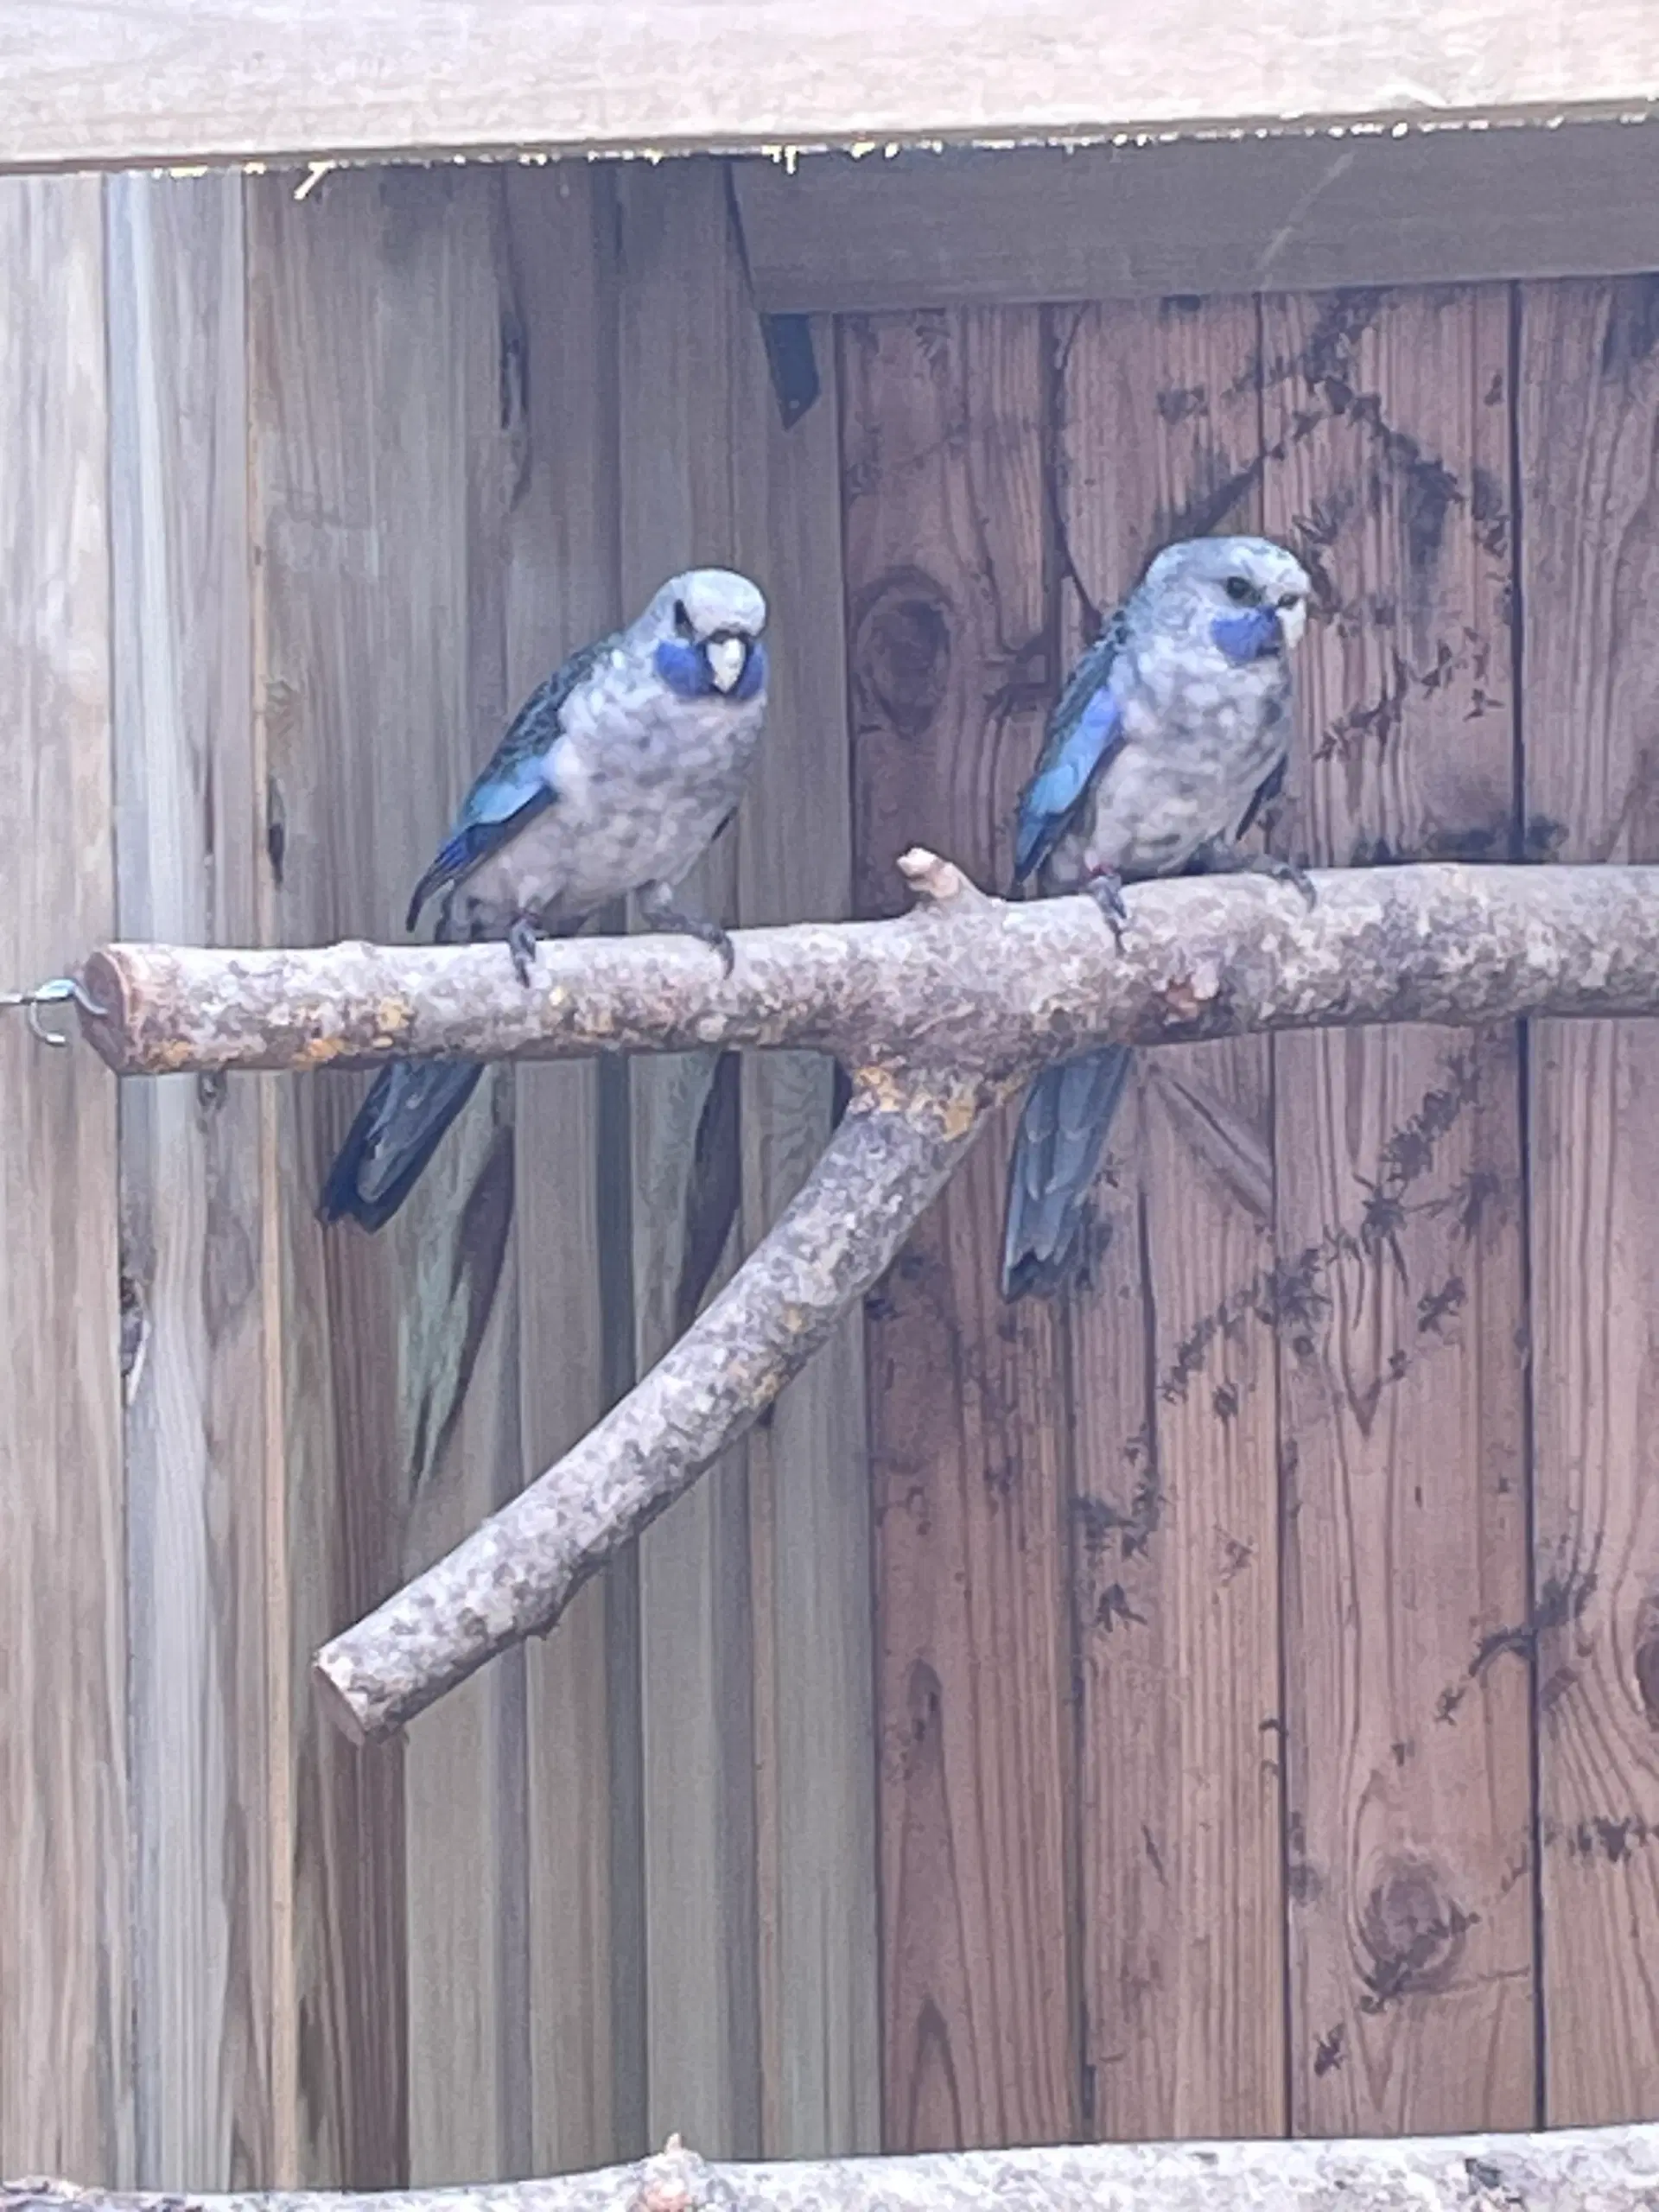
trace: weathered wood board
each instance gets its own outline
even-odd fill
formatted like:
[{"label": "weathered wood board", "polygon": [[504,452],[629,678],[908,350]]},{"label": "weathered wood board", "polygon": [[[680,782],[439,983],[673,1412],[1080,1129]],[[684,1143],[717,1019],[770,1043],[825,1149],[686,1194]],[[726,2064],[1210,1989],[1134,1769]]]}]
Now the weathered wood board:
[{"label": "weathered wood board", "polygon": [[[130,1795],[115,1087],[84,1052],[45,1052],[16,1011],[0,1015],[0,1333],[9,1377],[0,1400],[0,2162],[6,2172],[69,2172],[121,2186],[136,2174],[135,1973],[129,1913],[132,1806]],[[86,179],[12,180],[0,185],[0,265],[7,273],[7,308],[0,321],[1,679],[9,708],[0,730],[0,815],[8,895],[0,905],[0,987],[14,988],[65,973],[114,923],[108,414],[102,188]]]},{"label": "weathered wood board", "polygon": [[[1276,1386],[1273,1336],[1260,1287],[1272,1275],[1271,1044],[1255,1039],[1144,1056],[1138,1089],[1109,1144],[1090,1281],[1071,1301],[1071,1414],[1077,1495],[1071,1535],[1081,1711],[1079,1781],[1087,2123],[1102,2138],[1275,2134],[1285,2126]],[[1163,543],[1185,535],[1260,526],[1261,464],[1257,308],[1247,300],[1116,306],[1055,314],[1062,638],[1068,662]]]},{"label": "weathered wood board", "polygon": [[[133,1866],[137,2171],[144,2185],[218,2189],[254,2185],[283,2166],[294,2023],[273,1976],[273,1944],[289,1870],[268,1665],[275,1594],[266,1550],[272,1495],[283,1473],[267,1454],[264,1077],[231,1083],[178,1076],[124,1086],[119,1103],[123,1299],[133,1333],[124,1367]],[[106,185],[118,927],[124,937],[234,945],[258,941],[264,792],[256,791],[251,717],[243,182],[234,175],[194,180],[118,176]]]},{"label": "weathered wood board", "polygon": [[[1653,1255],[1659,1190],[1651,1133],[1659,1101],[1659,1032],[1649,1022],[1533,1025],[1529,1090],[1535,1501],[1533,1627],[1535,1631],[1546,2120],[1561,2126],[1659,2113],[1659,2000],[1650,1966],[1659,1936],[1659,1506],[1653,1408],[1659,1278]],[[1649,277],[1618,283],[1524,287],[1520,302],[1518,449],[1523,491],[1520,599],[1525,619],[1522,686],[1526,813],[1535,847],[1563,861],[1643,860],[1659,854],[1659,796],[1650,734],[1658,665],[1649,613],[1659,573],[1654,421],[1659,401],[1659,290]]]},{"label": "weathered wood board", "polygon": [[[1305,2134],[1529,2126],[1534,2117],[1534,1999],[1528,1669],[1514,1643],[1527,1618],[1527,1466],[1521,1332],[1524,1282],[1516,1039],[1512,1028],[1467,1034],[1405,1028],[1288,1037],[1275,1043],[1276,1260],[1271,1296],[1280,1335],[1290,1919],[1291,2126]],[[1265,522],[1303,553],[1317,577],[1321,619],[1310,627],[1286,844],[1327,865],[1435,854],[1504,855],[1515,821],[1515,686],[1510,658],[1510,302],[1498,287],[1452,293],[1340,294],[1263,302]]]},{"label": "weathered wood board", "polygon": [[[1052,1314],[1039,1307],[1005,1314],[997,1285],[1000,1204],[1010,1117],[1001,1116],[868,1303],[874,1527],[884,2015],[884,2139],[890,2149],[1069,2139],[1077,2125],[1071,1867],[1066,1810],[1072,1785],[1060,1345]],[[1038,747],[1052,645],[1044,599],[1044,350],[1039,315],[969,314],[845,321],[841,332],[844,509],[855,802],[855,900],[861,914],[894,911],[900,903],[896,855],[917,841],[949,854],[982,881],[1005,872],[1012,805]]]}]

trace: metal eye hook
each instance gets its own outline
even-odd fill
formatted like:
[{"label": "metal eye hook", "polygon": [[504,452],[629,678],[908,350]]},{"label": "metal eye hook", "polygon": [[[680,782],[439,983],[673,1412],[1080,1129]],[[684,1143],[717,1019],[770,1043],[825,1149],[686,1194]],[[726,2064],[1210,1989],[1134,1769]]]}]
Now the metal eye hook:
[{"label": "metal eye hook", "polygon": [[0,993],[0,1008],[22,1007],[30,1033],[42,1044],[52,1048],[66,1048],[71,1044],[71,1037],[44,1027],[39,1010],[47,1004],[72,1003],[94,1019],[106,1018],[106,1010],[92,999],[77,978],[55,978],[29,990]]}]

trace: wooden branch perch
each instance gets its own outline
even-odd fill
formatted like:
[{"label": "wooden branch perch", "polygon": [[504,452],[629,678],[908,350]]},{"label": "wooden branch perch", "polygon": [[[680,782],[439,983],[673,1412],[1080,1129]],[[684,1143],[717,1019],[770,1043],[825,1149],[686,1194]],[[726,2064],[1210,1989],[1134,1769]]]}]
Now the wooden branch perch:
[{"label": "wooden branch perch", "polygon": [[117,944],[92,956],[81,979],[105,1018],[82,1017],[86,1035],[116,1072],[314,1068],[404,1057],[563,1058],[602,1052],[766,1046],[824,1050],[856,1066],[871,1060],[967,1068],[997,1079],[1108,1038],[1146,1045],[1274,1030],[1404,1021],[1467,1024],[1528,1014],[1628,1014],[1659,1012],[1659,868],[1433,865],[1316,874],[1319,903],[1310,912],[1294,889],[1247,876],[1147,884],[1127,894],[1131,919],[1121,950],[1086,899],[1008,904],[981,895],[947,862],[915,852],[900,862],[924,902],[900,919],[874,924],[799,925],[737,933],[735,970],[727,981],[706,949],[680,938],[577,939],[541,946],[534,988],[520,988],[505,948],[382,948],[353,942],[316,950],[222,950]]},{"label": "wooden branch perch", "polygon": [[742,1045],[835,1052],[853,1071],[854,1099],[840,1128],[797,1200],[683,1339],[575,1448],[459,1547],[317,1655],[316,1675],[328,1709],[360,1741],[391,1732],[507,1645],[551,1627],[576,1587],[747,1429],[887,1265],[996,1103],[1033,1068],[1100,1039],[1147,1044],[1273,1030],[1408,1020],[1469,1024],[1522,1015],[1659,1013],[1659,868],[1425,866],[1320,874],[1312,911],[1294,888],[1238,876],[1147,885],[1129,893],[1130,921],[1121,949],[1087,899],[1010,904],[984,897],[949,863],[917,850],[899,861],[919,904],[899,920],[742,931],[729,979],[702,947],[667,938],[567,942],[541,947],[534,988],[524,989],[501,947],[219,951],[120,944],[94,955],[85,971],[86,1033],[118,1071],[315,1067],[424,1054],[489,1058]]},{"label": "wooden branch perch", "polygon": [[327,1707],[346,1732],[360,1741],[389,1734],[507,1646],[551,1627],[578,1586],[752,1426],[856,1300],[876,1281],[976,1135],[996,1092],[982,1085],[950,1087],[925,1079],[861,1084],[824,1154],[792,1204],[709,1306],[626,1397],[554,1465],[436,1564],[318,1653],[315,1673]]},{"label": "wooden branch perch", "polygon": [[1267,2140],[1181,2145],[1129,2144],[748,2164],[710,2164],[672,2139],[661,2154],[629,2165],[518,2183],[369,2194],[307,2192],[200,2196],[105,2193],[50,2180],[0,2185],[0,2212],[1649,2212],[1659,2197],[1659,2126],[1637,2126],[1543,2133],[1339,2141]]}]

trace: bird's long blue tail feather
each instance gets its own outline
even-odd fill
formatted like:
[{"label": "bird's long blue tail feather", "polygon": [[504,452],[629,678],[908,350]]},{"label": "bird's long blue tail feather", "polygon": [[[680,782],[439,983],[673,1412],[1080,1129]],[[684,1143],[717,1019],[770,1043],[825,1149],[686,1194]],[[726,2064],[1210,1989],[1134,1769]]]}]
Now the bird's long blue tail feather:
[{"label": "bird's long blue tail feather", "polygon": [[1027,1093],[1009,1161],[1002,1273],[1002,1295],[1011,1300],[1030,1294],[1050,1294],[1065,1286],[1075,1271],[1087,1197],[1132,1064],[1129,1048],[1108,1045],[1046,1070],[1034,1078]]},{"label": "bird's long blue tail feather", "polygon": [[397,1211],[434,1154],[443,1135],[467,1103],[484,1071],[480,1064],[448,1061],[398,1061],[384,1067],[371,1087],[324,1182],[317,1211],[326,1224],[350,1216],[371,1232],[379,1230]]}]

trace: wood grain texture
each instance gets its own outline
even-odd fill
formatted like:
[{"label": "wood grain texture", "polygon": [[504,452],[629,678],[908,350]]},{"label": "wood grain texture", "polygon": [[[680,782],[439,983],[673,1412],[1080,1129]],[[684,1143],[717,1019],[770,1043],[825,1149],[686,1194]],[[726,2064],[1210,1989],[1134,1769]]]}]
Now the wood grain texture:
[{"label": "wood grain texture", "polygon": [[953,0],[849,0],[828,10],[810,0],[454,0],[410,10],[394,0],[362,0],[346,19],[325,0],[12,0],[0,29],[0,140],[16,165],[291,153],[394,153],[520,146],[710,147],[1053,130],[1360,117],[1638,107],[1659,89],[1659,27],[1643,0],[1605,0],[1590,41],[1570,0],[1410,0],[1386,14],[1356,10],[1321,21],[1314,37],[1294,0],[1264,0],[1250,11],[1219,16],[1209,0],[1178,0],[1154,12],[1120,0],[983,0],[966,14]]},{"label": "wood grain texture", "polygon": [[[884,2145],[893,2150],[1065,2139],[1077,2132],[1077,2075],[1065,1814],[1071,1753],[1063,1545],[1066,1516],[1056,1423],[1061,1363],[1051,1314],[1001,1306],[996,1263],[1008,1116],[970,1157],[868,1306],[874,1523],[884,2005]],[[855,903],[863,914],[901,905],[896,855],[918,840],[952,855],[980,880],[1006,874],[1011,807],[1036,751],[1052,674],[1044,595],[1044,359],[1038,315],[971,314],[849,321],[841,327],[844,518],[854,742]]]},{"label": "wood grain texture", "polygon": [[[1276,1047],[1277,1263],[1269,1297],[1279,1324],[1284,1438],[1292,2127],[1308,2133],[1528,2126],[1535,2116],[1528,1670],[1514,1641],[1527,1616],[1518,1089],[1514,1032],[1439,1033],[1409,1028],[1281,1039]],[[1309,632],[1287,842],[1328,863],[1448,852],[1501,857],[1513,820],[1514,697],[1511,668],[1509,296],[1494,288],[1455,293],[1344,294],[1264,303],[1266,525],[1301,550],[1316,573],[1324,617]]]},{"label": "wood grain texture", "polygon": [[[9,1106],[0,1129],[0,1323],[9,1381],[0,1401],[0,2167],[8,2171],[73,2171],[118,2184],[135,2172],[133,1993],[128,1887],[131,1836],[124,1703],[126,1664],[114,1085],[78,1051],[45,1052],[16,1014],[0,1017],[0,1084]],[[0,830],[8,856],[8,895],[0,912],[0,976],[10,988],[67,972],[114,918],[107,412],[101,188],[90,180],[17,180],[0,185],[0,257],[9,304],[0,327],[0,494],[7,520],[0,570],[0,674],[10,708],[0,738]]]},{"label": "wood grain texture", "polygon": [[[269,1787],[267,1487],[283,1475],[266,1463],[262,1086],[181,1076],[125,1087],[120,1100],[123,1300],[133,1335],[124,1369],[132,1781],[138,2173],[143,2183],[213,2190],[260,2184],[273,2170],[273,1866],[287,1851]],[[243,201],[240,179],[119,176],[106,187],[111,418],[111,453],[118,924],[124,936],[245,945],[258,938],[258,817],[251,740]]]},{"label": "wood grain texture", "polygon": [[[630,1683],[614,1679],[609,1658],[620,1611],[616,1578],[607,1575],[581,1592],[555,1636],[527,1647],[529,2002],[532,2097],[531,2171],[574,2171],[643,2148],[628,2133],[632,2088],[617,2075],[616,2050],[644,2044],[643,1988],[618,1972],[638,1946],[626,1922],[641,1880],[637,1802],[613,1784],[611,1738]],[[607,630],[620,617],[617,493],[615,209],[610,179],[595,168],[531,168],[509,171],[504,182],[506,353],[522,464],[507,512],[506,640],[510,692],[519,697],[575,645]],[[607,1336],[632,1332],[628,1314],[607,1310],[600,1240],[601,1074],[594,1065],[526,1065],[517,1071],[515,1211],[521,1344],[518,1379],[525,1479],[534,1478],[603,1412],[617,1348]],[[613,1872],[613,1824],[619,1826],[623,1867]],[[627,1719],[638,1728],[637,1684]]]},{"label": "wood grain texture", "polygon": [[[747,1443],[753,1573],[762,2152],[772,2158],[873,2152],[880,2147],[879,2005],[869,1518],[861,1319],[855,1313],[783,1396]],[[733,355],[737,550],[768,594],[773,644],[767,734],[738,824],[738,915],[746,925],[845,917],[851,910],[851,799],[840,521],[840,461],[833,327],[822,320],[811,327],[820,396],[791,427],[785,427],[755,314],[740,306]],[[742,1244],[752,1249],[794,1195],[830,1136],[835,1083],[832,1064],[813,1055],[747,1054],[741,1071]]]},{"label": "wood grain texture", "polygon": [[[1272,1270],[1271,1045],[1255,1039],[1150,1055],[1141,1069],[1140,1110],[1113,1132],[1093,1276],[1071,1303],[1071,1417],[1077,1498],[1072,1539],[1082,1697],[1080,1781],[1087,2082],[1092,2085],[1092,2131],[1103,2137],[1242,2135],[1283,2132],[1284,2090],[1276,1388],[1272,1335],[1259,1289]],[[1072,578],[1063,640],[1068,662],[1096,626],[1078,620],[1079,597],[1109,612],[1161,544],[1183,536],[1260,524],[1258,318],[1252,301],[1096,308],[1056,317],[1062,396],[1058,507]]]},{"label": "wood grain texture", "polygon": [[[736,1452],[641,1537],[639,1548],[644,1792],[648,2130],[653,2142],[676,2129],[738,2157],[756,2152],[760,2126],[752,1695],[753,1664],[747,1463]],[[622,290],[619,346],[620,568],[624,603],[633,612],[677,569],[736,559],[732,360],[741,300],[721,163],[630,168],[618,177]],[[634,1338],[638,1368],[652,1365],[685,1326],[732,1255],[740,1208],[739,1086],[736,1058],[701,1052],[655,1059],[630,1070]],[[685,899],[729,922],[735,899],[735,840],[729,830],[684,883]]]},{"label": "wood grain texture", "polygon": [[[508,712],[503,587],[506,517],[522,443],[504,391],[498,179],[434,171],[338,178],[300,203],[280,179],[251,187],[257,544],[262,587],[275,931],[284,937],[397,930],[405,895]],[[432,2180],[522,2170],[530,2145],[524,1672],[515,1662],[424,1721],[402,1752],[354,1756],[326,1734],[306,1685],[294,1695],[302,2164],[308,2171],[391,2181],[405,2167]],[[375,1240],[315,1225],[314,1192],[360,1085],[310,1082],[289,1092],[282,1131],[283,1344],[294,1663],[519,1485],[511,1077],[486,1080],[393,1228]]]},{"label": "wood grain texture", "polygon": [[[1537,1023],[1529,1039],[1535,1516],[1534,1611],[1537,1649],[1546,2075],[1544,2116],[1553,2126],[1659,2113],[1659,1999],[1651,1964],[1659,1932],[1659,1503],[1656,1502],[1654,1324],[1659,1283],[1652,1254],[1659,1185],[1647,1136],[1659,1095],[1659,1042],[1649,1023]],[[1539,848],[1564,861],[1645,857],[1659,850],[1659,785],[1649,731],[1656,663],[1647,612],[1659,575],[1654,418],[1659,398],[1659,296],[1650,278],[1621,283],[1529,286],[1521,294],[1520,410],[1526,805]]]},{"label": "wood grain texture", "polygon": [[[505,598],[511,506],[525,467],[524,387],[513,385],[512,294],[499,174],[478,172],[424,194],[410,175],[387,179],[385,255],[410,287],[398,305],[411,360],[428,365],[404,395],[392,370],[391,396],[410,410],[395,434],[408,471],[434,479],[417,492],[397,585],[413,631],[432,625],[435,651],[393,678],[419,683],[414,727],[433,748],[416,849],[376,855],[377,876],[403,895],[443,837],[462,796],[535,681],[509,688]],[[405,1765],[410,2177],[433,2183],[527,2173],[531,2166],[526,1662],[518,1653],[410,1729]],[[492,1073],[398,1221],[397,1300],[406,1574],[439,1558],[522,1486],[513,1079]]]},{"label": "wood grain texture", "polygon": [[747,251],[760,303],[769,312],[880,312],[911,305],[1080,302],[1186,295],[1228,296],[1270,283],[1275,290],[1648,270],[1659,262],[1659,133],[1610,119],[1560,128],[1331,137],[1321,132],[1087,145],[914,149],[873,162],[836,151],[803,156],[789,166],[755,156],[734,164]]}]

